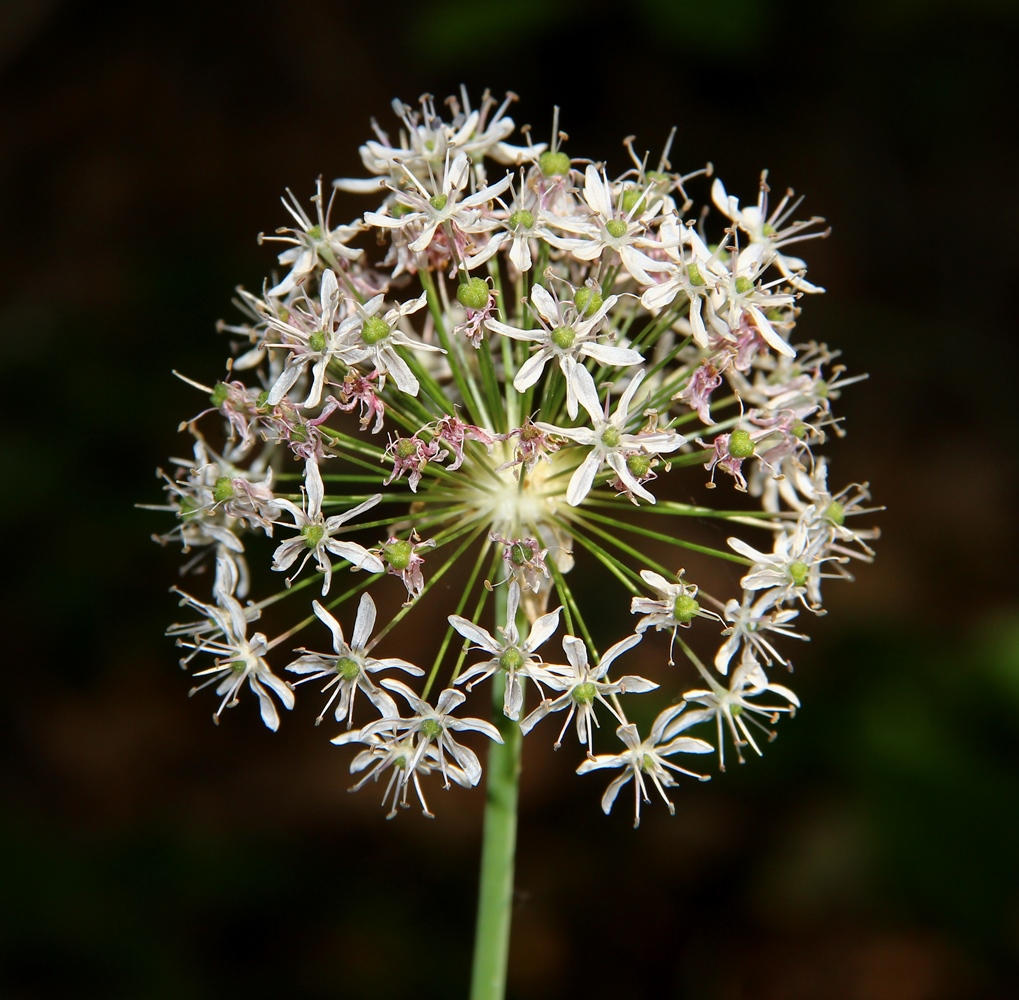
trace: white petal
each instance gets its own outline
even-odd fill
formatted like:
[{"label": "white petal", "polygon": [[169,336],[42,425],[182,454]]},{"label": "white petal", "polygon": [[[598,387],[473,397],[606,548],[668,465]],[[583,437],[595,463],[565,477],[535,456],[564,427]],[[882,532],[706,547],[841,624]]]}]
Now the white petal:
[{"label": "white petal", "polygon": [[555,301],[547,290],[541,284],[535,284],[532,288],[530,294],[531,301],[543,319],[553,326],[558,326],[560,322],[559,311]]},{"label": "white petal", "polygon": [[377,614],[374,602],[369,593],[364,593],[360,600],[352,635],[352,648],[356,650],[363,650],[374,628]]},{"label": "white petal", "polygon": [[447,617],[451,626],[460,634],[479,647],[493,653],[501,653],[501,646],[488,631],[462,617],[455,615],[451,615]]},{"label": "white petal", "polygon": [[525,361],[518,371],[513,381],[514,388],[519,392],[523,392],[537,382],[541,375],[545,365],[552,353],[549,349],[543,348]]},{"label": "white petal", "polygon": [[312,604],[314,613],[331,631],[333,638],[333,645],[334,651],[339,655],[348,649],[342,628],[337,619],[316,600]]},{"label": "white petal", "polygon": [[602,456],[593,448],[585,460],[576,470],[571,478],[567,492],[567,503],[571,506],[579,506],[591,490],[593,486],[594,480],[602,465]]}]

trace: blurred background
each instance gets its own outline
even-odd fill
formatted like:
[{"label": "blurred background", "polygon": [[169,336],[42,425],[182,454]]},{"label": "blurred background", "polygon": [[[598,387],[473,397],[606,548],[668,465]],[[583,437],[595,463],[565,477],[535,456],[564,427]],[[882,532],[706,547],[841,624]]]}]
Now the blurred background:
[{"label": "blurred background", "polygon": [[[175,616],[176,556],[148,540],[165,522],[132,504],[161,502],[154,470],[185,447],[174,428],[197,404],[172,367],[205,381],[220,375],[226,344],[213,332],[239,283],[257,289],[275,259],[254,237],[289,221],[278,200],[286,187],[310,197],[316,177],[363,176],[357,153],[373,115],[391,128],[390,98],[511,89],[521,96],[512,116],[546,139],[557,102],[572,154],[606,158],[610,173],[625,170],[624,136],[656,158],[671,124],[680,126],[671,161],[682,170],[712,160],[731,193],[753,201],[762,166],[778,191],[792,184],[833,227],[831,239],[805,247],[811,277],[829,291],[808,301],[800,331],[841,348],[851,371],[872,373],[836,404],[850,433],[830,447],[833,485],[868,479],[884,512],[878,562],[825,592],[830,615],[812,624],[812,644],[794,650],[803,709],[761,758],[678,792],[675,819],[654,802],[635,834],[626,808],[601,816],[601,778],[578,778],[539,734],[526,747],[510,997],[673,997],[694,1000],[936,1000],[1015,996],[1019,934],[1019,609],[1016,604],[1015,235],[1019,222],[1015,139],[1019,8],[1009,0],[875,0],[827,5],[778,0],[580,2],[422,0],[408,9],[315,0],[148,5],[78,0],[7,0],[0,8],[0,296],[5,536],[5,693],[0,706],[0,996],[14,1000],[66,998],[465,996],[470,957],[482,794],[433,792],[434,821],[411,811],[386,824],[374,787],[348,797],[347,758],[314,729],[308,702],[271,735],[248,703],[213,728],[210,701],[191,702],[165,627]],[[344,222],[369,206],[351,196],[333,217]]]}]

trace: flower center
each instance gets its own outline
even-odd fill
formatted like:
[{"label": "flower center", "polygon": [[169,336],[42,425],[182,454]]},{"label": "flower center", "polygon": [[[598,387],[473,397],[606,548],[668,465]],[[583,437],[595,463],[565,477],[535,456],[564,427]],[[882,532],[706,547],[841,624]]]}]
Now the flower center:
[{"label": "flower center", "polygon": [[442,727],[436,718],[426,718],[421,725],[421,731],[428,739],[433,739],[439,736],[442,731]]},{"label": "flower center", "polygon": [[554,346],[562,350],[568,350],[573,346],[576,336],[574,328],[568,327],[559,327],[553,330],[550,335],[550,339]]},{"label": "flower center", "polygon": [[409,566],[413,553],[413,548],[410,542],[406,540],[399,540],[385,544],[382,553],[392,568],[398,571],[404,570]]},{"label": "flower center", "polygon": [[623,220],[617,219],[612,219],[606,223],[606,229],[609,235],[614,239],[618,239],[624,236],[627,231],[627,225]]},{"label": "flower center", "polygon": [[315,524],[310,524],[303,526],[300,530],[300,534],[303,538],[305,544],[309,549],[313,549],[317,548],[325,534],[325,529],[323,525]]},{"label": "flower center", "polygon": [[675,600],[673,611],[673,616],[678,623],[683,624],[689,624],[698,613],[700,608],[699,602],[694,598],[687,594],[679,594]]},{"label": "flower center", "polygon": [[620,440],[620,432],[618,428],[613,425],[609,425],[603,431],[601,435],[601,440],[605,447],[611,449],[618,447]]},{"label": "flower center", "polygon": [[809,573],[809,566],[801,561],[795,561],[788,566],[788,574],[794,585],[798,587],[802,587],[806,584]]},{"label": "flower center", "polygon": [[595,698],[597,691],[595,684],[591,682],[583,682],[574,688],[572,694],[574,701],[580,704],[590,704]]},{"label": "flower center", "polygon": [[508,672],[512,672],[517,670],[524,664],[524,658],[521,652],[515,647],[510,647],[504,651],[499,660],[500,667]]},{"label": "flower center", "polygon": [[336,667],[337,672],[343,680],[350,681],[357,679],[360,673],[360,664],[355,660],[349,657],[342,657],[337,660]]},{"label": "flower center", "polygon": [[362,341],[367,345],[373,345],[388,337],[391,331],[389,325],[382,319],[378,317],[369,317],[364,323],[361,333]]},{"label": "flower center", "polygon": [[529,230],[533,227],[535,222],[534,215],[529,211],[521,209],[514,212],[510,217],[508,221],[511,228]]}]

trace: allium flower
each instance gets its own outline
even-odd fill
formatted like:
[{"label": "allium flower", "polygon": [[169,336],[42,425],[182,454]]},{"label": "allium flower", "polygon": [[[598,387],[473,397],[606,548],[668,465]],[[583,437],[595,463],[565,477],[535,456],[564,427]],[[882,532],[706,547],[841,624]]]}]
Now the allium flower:
[{"label": "allium flower", "polygon": [[641,370],[631,379],[611,418],[603,413],[592,382],[580,379],[576,385],[578,399],[590,416],[593,427],[561,427],[541,422],[536,423],[540,429],[566,437],[592,449],[574,472],[565,497],[570,506],[579,506],[591,490],[598,474],[607,463],[629,490],[654,505],[656,498],[641,485],[630,470],[627,460],[631,456],[670,453],[680,448],[687,440],[676,432],[653,432],[627,433],[625,429],[630,422],[629,409],[645,375]]},{"label": "allium flower", "polygon": [[474,647],[493,654],[490,659],[473,665],[455,680],[455,684],[466,684],[468,692],[476,684],[500,670],[506,673],[503,713],[510,719],[517,720],[523,705],[523,678],[530,678],[541,689],[542,680],[557,687],[557,678],[551,676],[544,668],[540,657],[534,656],[534,651],[558,630],[560,609],[543,615],[534,622],[525,638],[521,639],[516,624],[521,589],[515,580],[509,586],[505,626],[498,629],[504,638],[496,640],[488,631],[457,615],[449,616],[449,622],[457,632],[475,644]]},{"label": "allium flower", "polygon": [[332,632],[334,655],[299,650],[304,654],[285,668],[290,672],[306,675],[295,687],[308,681],[328,679],[321,693],[330,692],[329,697],[315,724],[320,723],[331,706],[336,703],[334,715],[336,721],[347,720],[347,728],[352,727],[354,696],[360,688],[375,707],[383,711],[389,708],[391,701],[371,680],[368,674],[388,669],[399,669],[415,676],[423,676],[424,670],[400,658],[377,659],[368,654],[369,639],[374,628],[377,615],[376,607],[370,595],[366,593],[361,596],[350,642],[346,641],[341,625],[318,601],[311,602],[314,613]]},{"label": "allium flower", "polygon": [[551,688],[564,692],[556,699],[546,699],[519,724],[525,734],[550,713],[567,710],[567,715],[555,744],[556,749],[560,748],[564,733],[575,716],[579,742],[590,750],[593,737],[593,728],[599,726],[594,707],[596,702],[605,707],[618,721],[624,722],[619,709],[607,699],[625,693],[642,693],[658,688],[658,684],[639,676],[627,675],[614,682],[607,679],[607,672],[616,658],[639,643],[643,636],[636,634],[627,637],[607,649],[596,667],[590,667],[587,648],[583,641],[573,636],[565,636],[563,646],[569,665],[549,665],[544,679]]},{"label": "allium flower", "polygon": [[640,363],[645,359],[635,350],[598,343],[596,332],[618,299],[614,295],[599,304],[590,289],[579,290],[587,293],[579,306],[574,302],[561,302],[540,285],[535,285],[530,295],[542,326],[535,330],[519,329],[495,320],[489,320],[485,325],[491,330],[520,341],[537,343],[539,349],[522,365],[513,380],[513,386],[519,392],[525,391],[539,380],[549,359],[555,357],[566,381],[566,406],[568,416],[575,418],[578,412],[577,386],[580,380],[590,384],[585,387],[588,398],[597,396],[590,374],[582,364],[584,358],[591,358],[604,366],[625,367]]},{"label": "allium flower", "polygon": [[310,557],[315,556],[319,571],[323,574],[322,596],[327,596],[331,585],[332,563],[328,555],[335,555],[350,562],[352,570],[366,570],[373,573],[381,573],[385,568],[379,558],[358,543],[335,537],[335,533],[347,522],[356,518],[379,503],[382,495],[377,494],[341,514],[326,518],[321,511],[324,495],[323,482],[316,463],[309,459],[306,473],[307,509],[303,510],[284,498],[279,501],[294,518],[294,526],[298,528],[298,536],[280,544],[273,555],[272,570],[280,572],[289,569],[303,552],[304,557],[298,569],[298,574]]},{"label": "allium flower", "polygon": [[275,732],[279,725],[279,715],[270,694],[274,693],[286,709],[292,709],[295,702],[293,692],[271,670],[265,658],[268,647],[266,636],[258,631],[248,637],[248,619],[237,598],[221,590],[216,593],[217,605],[207,605],[188,595],[182,595],[188,604],[205,615],[210,627],[188,639],[178,639],[179,645],[197,652],[208,653],[215,657],[214,665],[196,672],[195,678],[208,678],[190,690],[190,696],[215,683],[215,693],[222,698],[213,718],[217,724],[224,709],[236,706],[239,702],[239,693],[245,681],[258,698],[261,717],[267,727]]},{"label": "allium flower", "polygon": [[[842,433],[838,396],[863,376],[847,375],[836,350],[798,336],[803,293],[820,291],[790,247],[826,233],[817,217],[800,220],[791,191],[772,208],[764,174],[755,201],[741,204],[707,166],[683,175],[671,168],[671,134],[655,170],[630,138],[624,141],[624,174],[612,175],[603,151],[567,150],[555,109],[551,142],[513,141],[512,94],[502,104],[486,94],[475,107],[463,93],[443,105],[426,95],[415,108],[398,101],[393,134],[378,126],[359,152],[368,178],[337,181],[326,204],[320,182],[308,208],[288,193],[278,266],[261,295],[240,292],[241,320],[218,327],[232,342],[227,381],[182,378],[203,397],[179,428],[189,439],[161,477],[167,500],[156,508],[177,519],[156,540],[182,546],[184,571],[206,589],[183,597],[196,619],[170,626],[189,667],[220,695],[217,720],[247,684],[272,729],[295,697],[269,664],[322,686],[326,712],[351,727],[332,742],[359,745],[350,766],[359,787],[386,775],[384,801],[392,816],[415,794],[427,815],[422,780],[438,770],[445,784],[477,785],[482,769],[472,741],[500,740],[490,802],[510,800],[520,739],[549,714],[564,713],[556,746],[573,723],[586,759],[579,770],[619,769],[602,801],[607,812],[624,783],[634,781],[636,820],[651,783],[664,798],[681,769],[669,757],[708,749],[688,728],[760,750],[753,719],[766,730],[798,704],[794,692],[774,681],[829,583],[874,558],[869,487],[832,483],[823,447]],[[628,693],[663,691],[669,700],[645,740],[626,715]],[[333,652],[294,647],[321,625],[332,632]],[[599,720],[611,716],[625,750],[606,753]],[[467,698],[495,706],[494,724],[459,712]],[[619,675],[616,661],[643,640],[638,674]],[[347,225],[331,221],[350,194],[366,197]],[[604,635],[636,621],[635,630],[597,656]],[[547,664],[540,655],[555,636],[568,662]],[[360,572],[333,586],[336,560]],[[267,566],[287,578],[264,592]],[[710,560],[737,564],[737,573],[713,571]],[[375,677],[391,667],[415,682]],[[708,522],[727,546],[694,528]],[[272,642],[252,627],[271,621]],[[372,655],[382,640],[393,657]]]},{"label": "allium flower", "polygon": [[641,741],[637,727],[632,724],[621,725],[615,732],[627,748],[624,752],[613,755],[598,755],[581,763],[577,769],[577,774],[585,774],[598,769],[622,767],[622,772],[611,781],[602,798],[601,805],[604,812],[609,813],[621,788],[630,780],[634,780],[634,828],[639,827],[641,803],[650,801],[644,777],[650,779],[668,807],[670,814],[675,814],[675,808],[665,791],[665,787],[672,787],[677,784],[670,771],[705,780],[707,776],[692,772],[663,759],[677,753],[711,753],[714,748],[708,743],[698,738],[678,737],[662,742],[670,722],[684,709],[685,704],[667,708],[657,716],[647,739]]}]

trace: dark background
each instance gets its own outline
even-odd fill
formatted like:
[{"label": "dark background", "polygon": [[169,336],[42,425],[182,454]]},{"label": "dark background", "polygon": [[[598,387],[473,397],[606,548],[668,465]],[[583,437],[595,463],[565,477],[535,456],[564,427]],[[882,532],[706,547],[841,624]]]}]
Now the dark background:
[{"label": "dark background", "polygon": [[[795,660],[803,709],[761,759],[679,792],[674,820],[655,802],[634,834],[625,804],[606,820],[598,809],[601,779],[578,778],[535,737],[527,744],[510,996],[941,1000],[1014,995],[1018,938],[1019,615],[1016,610],[1015,322],[1017,11],[1014,2],[895,0],[803,5],[779,0],[482,3],[422,0],[411,9],[329,2],[102,4],[76,0],[9,0],[0,10],[0,248],[5,536],[5,684],[0,710],[0,996],[22,1000],[61,998],[464,996],[467,987],[482,795],[433,792],[434,822],[412,812],[386,824],[374,789],[347,797],[346,759],[313,729],[307,703],[273,736],[248,703],[213,728],[207,703],[190,702],[165,625],[174,618],[175,556],[148,541],[165,523],[133,503],[160,501],[153,470],[183,448],[175,424],[195,410],[195,397],[169,370],[216,379],[226,347],[213,331],[239,282],[256,289],[274,258],[254,237],[288,221],[278,200],[287,185],[306,198],[316,177],[362,176],[356,151],[374,114],[389,128],[391,97],[514,89],[522,98],[512,114],[545,139],[558,102],[573,154],[607,158],[611,174],[627,166],[619,140],[631,133],[656,156],[671,123],[680,126],[672,163],[689,170],[711,158],[730,191],[752,201],[760,168],[808,195],[805,211],[827,216],[834,235],[804,251],[828,295],[808,301],[801,331],[842,348],[851,370],[872,373],[838,402],[850,434],[832,447],[834,485],[868,478],[884,513],[878,563],[827,593],[829,610]],[[343,222],[369,206],[351,197],[335,216]]]}]

